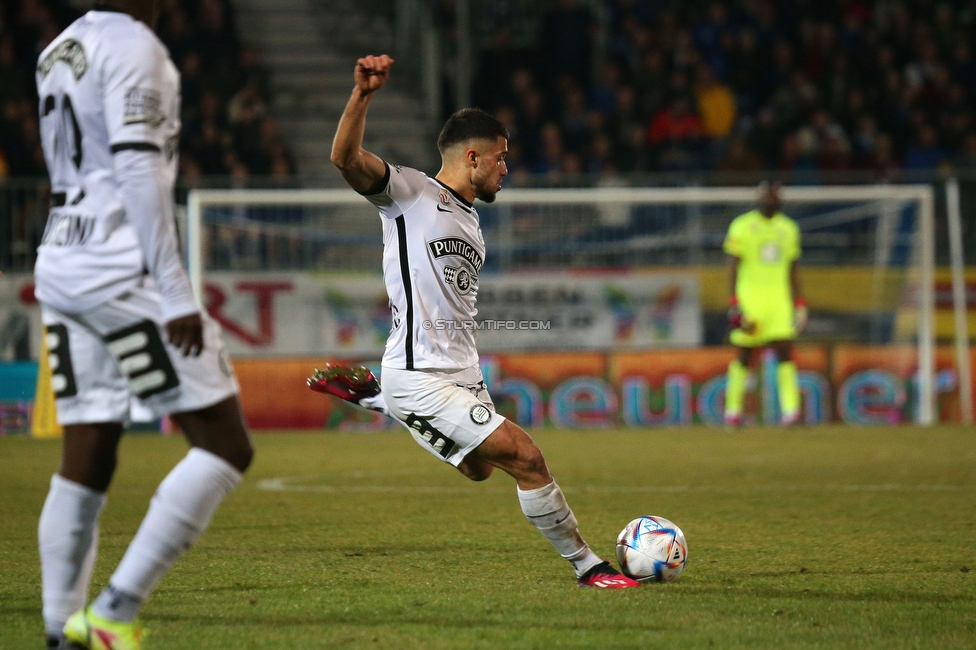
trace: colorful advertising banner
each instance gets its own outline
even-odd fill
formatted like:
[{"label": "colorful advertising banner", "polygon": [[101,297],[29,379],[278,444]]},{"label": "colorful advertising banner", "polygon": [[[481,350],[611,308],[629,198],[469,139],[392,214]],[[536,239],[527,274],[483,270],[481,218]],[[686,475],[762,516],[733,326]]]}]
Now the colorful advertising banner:
[{"label": "colorful advertising banner", "polygon": [[[479,349],[486,352],[497,351],[563,349],[612,349],[698,346],[703,341],[696,275],[692,273],[626,273],[598,274],[548,273],[481,277],[476,325]],[[208,273],[206,288],[209,313],[223,325],[230,352],[234,357],[327,354],[338,356],[381,356],[392,321],[383,279],[375,276],[344,276],[295,273],[282,276]],[[426,322],[416,324],[425,328],[462,325],[454,323]]]},{"label": "colorful advertising banner", "polygon": [[[477,322],[469,324],[418,322],[417,327],[476,327],[479,350],[486,353],[524,350],[571,349],[604,350],[669,347],[694,347],[702,344],[702,321],[696,273],[640,271],[588,273],[555,272],[484,276],[480,279]],[[383,277],[368,275],[320,274],[304,272],[282,273],[235,273],[215,272],[207,274],[205,301],[209,314],[221,324],[227,349],[234,358],[309,355],[370,358],[381,357],[392,321]],[[23,345],[30,346],[29,356],[36,359],[38,336],[27,333],[40,331],[40,312],[33,298],[33,284],[30,275],[0,277],[0,322],[19,323]]]},{"label": "colorful advertising banner", "polygon": [[[528,353],[483,356],[482,370],[498,410],[524,427],[603,428],[622,426],[722,426],[726,368],[735,353],[730,347],[685,350],[603,353]],[[913,422],[917,413],[916,356],[912,347],[800,346],[796,353],[803,407],[802,423],[809,425],[831,422],[890,425]],[[395,426],[391,421],[338,400],[310,392],[303,382],[315,365],[323,365],[325,358],[294,360],[243,359],[236,362],[247,420],[256,428],[325,427],[368,429]],[[776,424],[779,419],[774,357],[766,354],[752,373],[746,398],[747,424]],[[945,346],[937,352],[937,412],[940,422],[958,421],[958,386],[953,349]],[[378,363],[366,364],[379,374]]]}]

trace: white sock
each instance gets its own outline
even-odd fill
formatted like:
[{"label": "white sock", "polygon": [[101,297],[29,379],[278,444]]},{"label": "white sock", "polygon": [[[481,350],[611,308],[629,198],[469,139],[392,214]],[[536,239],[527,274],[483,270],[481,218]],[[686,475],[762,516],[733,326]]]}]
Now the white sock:
[{"label": "white sock", "polygon": [[358,401],[358,405],[366,409],[379,412],[385,415],[389,416],[389,411],[384,398],[381,393],[374,396],[363,398]]},{"label": "white sock", "polygon": [[578,576],[582,576],[588,570],[603,561],[588,546],[579,534],[577,521],[558,485],[554,481],[548,485],[534,490],[517,490],[522,511],[531,523],[537,527],[563,557],[572,564]]},{"label": "white sock", "polygon": [[236,486],[241,478],[240,472],[222,458],[199,448],[193,448],[183,460],[170,472],[157,489],[145,518],[110,581],[110,586],[96,600],[92,608],[96,615],[118,621],[133,621],[139,606],[148,596],[168,569],[203,533],[220,503]]},{"label": "white sock", "polygon": [[41,560],[43,613],[46,631],[49,636],[60,638],[64,625],[71,614],[85,606],[89,584],[97,551],[99,515],[105,502],[104,494],[55,474],[50,481],[50,490],[42,510],[38,528],[39,551]]}]

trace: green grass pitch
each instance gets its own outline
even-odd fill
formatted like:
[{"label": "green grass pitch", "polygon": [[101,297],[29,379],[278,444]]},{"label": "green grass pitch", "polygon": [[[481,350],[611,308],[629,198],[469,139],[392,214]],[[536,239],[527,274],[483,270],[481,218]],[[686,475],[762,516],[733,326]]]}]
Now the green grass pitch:
[{"label": "green grass pitch", "polygon": [[[534,434],[580,521],[582,534],[600,555],[612,556],[615,536],[628,521],[642,514],[665,515],[685,530],[690,550],[688,567],[678,581],[617,592],[578,589],[570,568],[520,514],[512,479],[500,473],[483,483],[472,483],[422,450],[404,432],[257,435],[257,460],[242,486],[226,501],[203,538],[164,579],[142,613],[150,632],[145,649],[464,648],[971,648],[976,646],[976,430],[961,427],[915,428],[822,427],[817,429],[544,431]],[[60,453],[58,441],[0,438],[0,649],[23,650],[43,646],[36,536],[37,518]],[[141,435],[124,440],[119,470],[102,519],[101,551],[92,589],[103,586],[139,523],[156,484],[186,451],[181,439]]]}]

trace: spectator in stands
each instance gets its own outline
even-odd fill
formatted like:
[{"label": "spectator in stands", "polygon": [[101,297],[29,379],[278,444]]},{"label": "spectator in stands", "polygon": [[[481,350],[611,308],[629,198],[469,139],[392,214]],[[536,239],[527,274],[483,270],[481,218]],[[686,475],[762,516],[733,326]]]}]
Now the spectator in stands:
[{"label": "spectator in stands", "polygon": [[[512,42],[512,29],[503,25],[492,33],[492,46],[482,52],[479,58],[474,76],[472,93],[476,105],[486,110],[493,110],[499,106],[515,104],[520,93],[519,87],[531,82],[531,73],[524,67],[528,59],[528,53],[514,49]],[[519,74],[521,83],[514,81],[513,70]]]},{"label": "spectator in stands", "polygon": [[540,130],[540,149],[539,154],[530,167],[531,172],[543,176],[557,176],[563,164],[563,158],[566,152],[559,126],[553,122],[546,122]]},{"label": "spectator in stands", "polygon": [[257,96],[266,104],[270,102],[272,98],[271,80],[269,72],[261,63],[261,50],[258,46],[251,44],[246,44],[241,48],[237,87],[242,88],[246,86],[251,86],[255,88]]},{"label": "spectator in stands", "polygon": [[621,84],[621,72],[619,66],[613,62],[609,62],[603,68],[601,77],[595,81],[590,90],[590,105],[593,109],[605,114],[611,114],[615,111],[617,94]]},{"label": "spectator in stands", "polygon": [[729,62],[724,57],[723,37],[732,30],[728,20],[728,12],[726,6],[721,2],[713,2],[708,5],[706,18],[694,29],[694,43],[700,50],[704,58],[705,65],[711,70],[719,70],[726,71]]},{"label": "spectator in stands", "polygon": [[722,140],[726,138],[731,132],[736,120],[736,108],[734,96],[730,88],[719,81],[712,69],[708,64],[703,63],[698,66],[695,94],[698,112],[701,116],[703,134],[707,137]]},{"label": "spectator in stands", "polygon": [[778,170],[792,172],[798,172],[802,174],[807,174],[817,171],[817,166],[811,151],[812,147],[808,143],[804,143],[799,134],[793,133],[784,138],[782,144],[782,153],[779,160]]},{"label": "spectator in stands", "polygon": [[539,40],[539,47],[543,67],[553,76],[569,75],[581,85],[586,86],[590,78],[590,69],[595,22],[588,8],[576,0],[553,0],[552,7],[542,19]]},{"label": "spectator in stands", "polygon": [[584,169],[587,173],[598,174],[612,173],[616,170],[614,146],[611,140],[607,134],[601,131],[594,136],[590,145]]},{"label": "spectator in stands", "polygon": [[192,49],[195,39],[191,26],[186,13],[178,2],[167,2],[167,10],[162,12],[157,23],[156,32],[160,39],[167,47],[173,61],[183,61],[191,51],[196,52]]},{"label": "spectator in stands", "polygon": [[749,149],[745,139],[740,136],[732,138],[728,143],[725,153],[719,159],[716,167],[719,171],[732,172],[754,172],[764,169],[763,161],[759,156]]},{"label": "spectator in stands", "polygon": [[42,176],[46,168],[40,145],[35,101],[26,99],[6,101],[0,127],[0,151],[3,151],[9,176],[33,177]]},{"label": "spectator in stands", "polygon": [[870,168],[869,162],[875,151],[878,134],[876,121],[873,115],[865,113],[860,116],[857,129],[854,133],[852,139],[852,146],[855,166],[861,168]]},{"label": "spectator in stands", "polygon": [[[164,0],[157,32],[181,68],[183,105],[182,168],[192,179],[204,175],[224,175],[251,155],[257,169],[248,170],[250,177],[259,174],[294,174],[294,161],[278,134],[272,147],[261,138],[261,121],[273,99],[268,72],[260,65],[260,50],[253,46],[240,46],[232,21],[230,0],[204,0],[200,3],[183,0]],[[34,74],[38,53],[79,14],[67,0],[0,0],[0,155],[8,176],[45,176],[45,165],[38,139]],[[257,114],[252,139],[239,137],[235,143],[230,122],[228,114],[232,113],[238,123],[242,104],[251,104]]]},{"label": "spectator in stands", "polygon": [[849,146],[846,139],[838,135],[834,135],[826,138],[820,142],[816,158],[816,163],[819,170],[832,172],[845,171],[852,168],[852,158]]},{"label": "spectator in stands", "polygon": [[651,145],[661,146],[671,143],[696,142],[704,133],[704,126],[701,118],[692,110],[690,100],[684,95],[677,95],[667,107],[659,110],[652,119],[648,128],[647,139]]},{"label": "spectator in stands", "polygon": [[970,132],[964,137],[963,149],[954,161],[954,167],[957,169],[971,172],[976,170],[976,132]]},{"label": "spectator in stands", "polygon": [[921,126],[915,141],[906,151],[904,162],[905,168],[913,170],[932,170],[937,168],[948,160],[948,152],[938,144],[937,130],[930,124],[925,123]]},{"label": "spectator in stands", "polygon": [[896,171],[902,165],[896,156],[893,138],[888,133],[882,133],[877,137],[874,150],[868,160],[869,162],[868,168],[871,169],[879,180],[890,180],[894,175]]},{"label": "spectator in stands", "polygon": [[[621,169],[680,168],[685,165],[725,169],[741,163],[746,150],[759,157],[765,167],[798,170],[871,169],[885,179],[902,165],[928,172],[961,154],[968,133],[976,131],[976,67],[971,44],[976,26],[960,3],[851,2],[829,3],[715,0],[673,12],[661,3],[608,0],[607,71],[603,77],[580,87],[591,109],[605,113],[606,131]],[[569,48],[571,43],[591,44],[581,10],[570,0],[560,0],[544,18],[535,53],[527,53],[525,61],[540,60],[533,88],[545,97],[539,122],[576,110],[565,105],[579,99],[557,90],[555,70],[571,74],[575,66],[577,83],[583,83],[592,60],[554,58],[554,47]],[[682,119],[692,124],[696,106],[701,125],[696,144],[674,145],[674,98],[693,94],[695,100]],[[635,147],[632,124],[634,116],[648,124],[642,150]],[[715,144],[730,136],[738,123],[741,141],[724,148]],[[597,134],[592,127],[584,167],[599,168],[590,160]],[[562,128],[562,144],[575,150],[575,136]],[[699,155],[704,149],[722,152],[715,157]],[[695,73],[695,86],[689,87],[690,74]],[[520,111],[516,125],[521,127],[524,111]]]},{"label": "spectator in stands", "polygon": [[202,122],[199,137],[192,140],[189,149],[184,151],[183,156],[187,158],[199,167],[201,174],[205,176],[222,176],[228,174],[230,170],[229,157],[231,153],[231,142],[221,131],[216,123],[209,119]]},{"label": "spectator in stands", "polygon": [[249,83],[238,90],[227,105],[227,114],[228,120],[231,125],[236,125],[247,119],[245,114],[251,114],[259,119],[264,117],[267,111],[267,108],[256,85]]},{"label": "spectator in stands", "polygon": [[183,105],[183,131],[193,131],[193,121],[199,118],[199,111],[203,93],[207,82],[203,77],[201,69],[201,62],[199,53],[191,50],[186,53],[182,60],[181,71],[181,94]]},{"label": "spectator in stands", "polygon": [[7,34],[0,34],[0,97],[4,100],[15,100],[33,97],[33,81],[25,69],[18,65],[15,55],[14,41],[12,36]]},{"label": "spectator in stands", "polygon": [[589,115],[587,109],[585,97],[579,87],[574,84],[570,84],[564,93],[563,108],[560,118],[561,131],[567,149],[575,153],[583,151],[589,140]]},{"label": "spectator in stands", "polygon": [[212,83],[222,98],[228,98],[233,91],[232,85],[237,79],[237,75],[233,73],[240,58],[240,47],[236,33],[228,19],[229,6],[220,0],[202,0],[200,7],[200,22],[193,41],[193,49],[198,52],[208,68],[214,73]]},{"label": "spectator in stands", "polygon": [[650,117],[654,115],[665,106],[668,100],[668,78],[663,54],[658,49],[649,49],[644,54],[634,74],[634,85],[638,100],[637,108],[643,116]]}]

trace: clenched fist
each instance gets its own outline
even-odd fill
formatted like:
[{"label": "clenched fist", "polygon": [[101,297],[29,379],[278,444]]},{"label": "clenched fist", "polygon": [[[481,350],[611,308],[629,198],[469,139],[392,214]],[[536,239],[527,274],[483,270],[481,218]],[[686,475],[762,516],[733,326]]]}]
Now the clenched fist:
[{"label": "clenched fist", "polygon": [[358,59],[354,75],[357,89],[364,95],[369,95],[383,86],[389,78],[390,68],[395,60],[385,54],[378,56],[368,56]]}]

